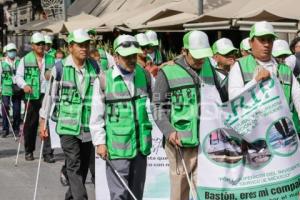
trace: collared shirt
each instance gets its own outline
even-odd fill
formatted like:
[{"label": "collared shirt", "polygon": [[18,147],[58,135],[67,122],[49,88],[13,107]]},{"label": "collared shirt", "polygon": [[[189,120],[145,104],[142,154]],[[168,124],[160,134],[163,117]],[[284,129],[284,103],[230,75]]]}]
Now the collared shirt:
[{"label": "collared shirt", "polygon": [[[19,87],[23,89],[27,84],[26,83],[24,79],[24,67],[25,69],[24,62],[24,56],[20,61],[19,65],[16,72],[16,83],[18,86]],[[42,61],[40,70],[40,81],[41,93],[45,93],[47,86],[48,81],[45,78],[45,56],[44,54]]]},{"label": "collared shirt", "polygon": [[[53,102],[55,102],[56,95],[58,91],[58,87],[60,83],[60,82],[55,81],[56,75],[56,69],[54,66],[52,69],[52,76],[54,80],[48,84],[48,85],[43,101],[42,106],[39,112],[41,118],[45,119],[49,119],[49,116],[51,116],[50,111],[53,105]],[[71,66],[75,68],[76,74],[80,84],[77,84],[78,91],[79,91],[82,97],[83,99],[85,95],[84,93],[83,93],[85,85],[85,79],[84,79],[86,68],[86,63],[79,69],[81,67],[76,67],[76,66],[71,55],[70,55],[66,58],[64,66]],[[87,142],[91,141],[91,136],[90,134],[81,132],[77,137],[83,142]]]},{"label": "collared shirt", "polygon": [[[93,143],[96,146],[102,144],[106,144],[106,133],[104,128],[105,124],[105,102],[104,104],[105,95],[102,91],[101,86],[104,82],[105,78],[103,74],[102,74],[95,80],[94,84],[92,100],[91,114],[90,121],[90,129],[92,137]],[[133,96],[135,88],[134,87],[134,82],[135,70],[133,73],[127,74],[126,75],[122,74],[117,66],[114,66],[113,69],[112,74],[112,78],[114,79],[120,75],[123,79],[129,91],[131,96]]]},{"label": "collared shirt", "polygon": [[[231,69],[229,74],[228,83],[228,87],[229,99],[232,99],[239,95],[242,91],[246,90],[246,88],[250,88],[251,87],[257,83],[255,79],[256,76],[258,72],[258,68],[257,67],[253,75],[253,79],[249,82],[246,84],[244,84],[240,68],[238,62],[236,62]],[[300,117],[300,86],[294,75],[292,74],[293,78],[292,83],[292,100],[297,112],[299,117]],[[277,63],[273,57],[270,61],[266,62],[264,62],[257,60],[258,65],[266,69],[270,72],[272,76],[276,76],[278,67]]]}]

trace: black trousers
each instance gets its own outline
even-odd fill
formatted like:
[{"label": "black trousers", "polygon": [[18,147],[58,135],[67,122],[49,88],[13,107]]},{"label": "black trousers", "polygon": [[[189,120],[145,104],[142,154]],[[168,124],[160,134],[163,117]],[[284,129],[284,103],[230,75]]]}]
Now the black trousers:
[{"label": "black trousers", "polygon": [[67,175],[69,180],[69,188],[65,196],[65,200],[88,200],[87,192],[85,186],[85,182],[88,171],[90,159],[91,150],[92,146],[92,142],[88,142],[82,143],[81,140],[74,136],[64,135],[60,137],[61,141],[61,145],[64,153],[65,154]]},{"label": "black trousers", "polygon": [[[31,153],[35,150],[35,146],[37,133],[39,122],[39,111],[41,107],[43,98],[43,95],[41,95],[40,99],[36,100],[29,100],[28,105],[26,105],[25,108],[25,112],[27,108],[28,109],[27,113],[26,120],[24,124],[23,130],[24,134],[24,140],[25,152],[27,153]],[[27,101],[28,100],[25,100],[25,104]]]}]

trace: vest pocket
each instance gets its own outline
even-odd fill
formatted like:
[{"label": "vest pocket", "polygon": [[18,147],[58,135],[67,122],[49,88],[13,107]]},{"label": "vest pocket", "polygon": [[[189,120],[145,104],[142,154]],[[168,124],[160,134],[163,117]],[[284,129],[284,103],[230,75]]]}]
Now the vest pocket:
[{"label": "vest pocket", "polygon": [[60,106],[59,108],[60,110],[57,125],[57,133],[63,135],[79,135],[80,133],[80,125],[81,115],[79,111],[81,110],[81,108],[80,103],[79,105],[67,106]]},{"label": "vest pocket", "polygon": [[152,133],[151,135],[152,129],[152,124],[150,123],[144,123],[139,126],[139,130],[140,138],[139,136],[140,142],[140,150],[143,155],[149,155],[151,153],[152,141]]},{"label": "vest pocket", "polygon": [[110,158],[114,159],[119,158],[131,158],[135,156],[136,154],[136,144],[134,131],[134,127],[130,126],[126,126],[122,127],[118,126],[109,125],[106,127],[107,135],[107,143],[109,148],[109,154]]}]

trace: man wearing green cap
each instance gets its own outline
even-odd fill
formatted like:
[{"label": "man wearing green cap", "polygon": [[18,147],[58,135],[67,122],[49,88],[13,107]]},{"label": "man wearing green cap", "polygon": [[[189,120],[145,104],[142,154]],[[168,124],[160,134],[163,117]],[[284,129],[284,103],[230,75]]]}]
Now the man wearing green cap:
[{"label": "man wearing green cap", "polygon": [[[51,70],[54,65],[55,59],[51,56],[44,53],[45,41],[44,36],[39,32],[37,32],[32,35],[31,39],[32,51],[25,55],[20,61],[16,74],[16,82],[18,86],[24,90],[25,94],[25,98],[28,103],[26,106],[27,111],[27,115],[23,130],[24,134],[25,158],[28,162],[34,160],[33,153],[35,149],[36,138],[38,126],[39,114],[39,110],[41,106],[42,101],[47,85],[47,79],[50,79],[45,75]],[[45,145],[45,152],[47,149],[47,153],[44,153],[44,158],[46,162],[52,163],[54,161],[49,141],[47,141],[47,145]]]},{"label": "man wearing green cap", "polygon": [[200,96],[202,83],[215,86],[219,84],[216,73],[210,63],[208,58],[213,55],[209,44],[207,35],[201,31],[192,31],[185,34],[183,38],[183,56],[174,60],[174,64],[169,64],[161,68],[156,79],[153,95],[153,103],[152,114],[157,125],[166,138],[165,149],[169,161],[170,167],[171,194],[170,199],[177,200],[189,199],[189,193],[190,189],[187,181],[186,174],[177,151],[180,149],[187,167],[188,175],[191,175],[194,183],[196,179],[197,157],[199,144],[200,106]]},{"label": "man wearing green cap", "polygon": [[228,100],[228,74],[232,65],[233,65],[236,59],[237,51],[237,49],[233,46],[232,41],[226,38],[221,38],[214,43],[212,47],[213,52],[214,56],[213,57],[217,64],[216,69],[216,71],[218,75],[221,86],[221,88],[223,88],[224,93],[226,96],[226,100]]},{"label": "man wearing green cap", "polygon": [[146,48],[149,58],[151,58],[152,63],[157,66],[161,65],[162,63],[166,61],[165,55],[159,50],[159,43],[157,35],[155,31],[149,30],[145,32],[146,37],[148,38],[149,44],[147,50]]},{"label": "man wearing green cap", "polygon": [[52,70],[52,75],[50,83],[40,111],[40,136],[43,140],[48,137],[48,130],[43,128],[45,124],[45,119],[49,119],[49,112],[54,102],[56,107],[53,115],[56,120],[56,132],[59,134],[62,148],[64,152],[66,161],[66,167],[69,183],[69,188],[65,196],[66,200],[88,200],[85,183],[88,170],[90,157],[92,150],[92,145],[89,124],[91,109],[91,99],[93,91],[93,85],[100,68],[93,59],[88,59],[90,38],[85,30],[81,29],[77,29],[69,34],[68,39],[70,55],[61,61],[55,64],[55,66]]},{"label": "man wearing green cap", "polygon": [[251,52],[251,48],[249,42],[249,37],[248,37],[244,39],[243,39],[240,44],[240,52],[242,56],[243,57],[248,56]]},{"label": "man wearing green cap", "polygon": [[54,57],[55,59],[56,50],[52,48],[52,44],[53,44],[52,38],[48,35],[45,35],[45,53]]},{"label": "man wearing green cap", "polygon": [[[95,81],[90,124],[91,133],[93,138],[93,142],[97,149],[97,153],[101,158],[110,160],[114,168],[122,175],[130,189],[138,200],[143,199],[143,193],[146,173],[147,157],[150,153],[152,144],[151,132],[152,128],[151,122],[149,121],[146,106],[146,99],[150,96],[151,90],[149,75],[143,68],[137,65],[137,54],[141,52],[138,43],[134,37],[129,35],[121,35],[114,40],[113,46],[116,56],[116,65],[112,68],[108,69],[100,78]],[[112,166],[107,165],[106,169],[106,173],[110,194],[110,199],[114,200],[121,199],[132,199],[129,193],[114,173]]]},{"label": "man wearing green cap", "polygon": [[[278,64],[272,56],[273,43],[276,37],[273,28],[271,24],[265,21],[261,21],[254,24],[251,29],[250,34],[250,45],[252,50],[251,54],[238,60],[233,66],[229,74],[229,98],[231,99],[239,95],[243,91],[245,87],[250,87],[260,81],[268,79],[271,75],[273,76],[277,76],[280,81],[289,105],[291,105],[291,111],[293,114],[293,120],[295,124],[296,130],[299,134],[300,130],[299,116],[300,106],[300,87],[291,69],[287,65]],[[277,55],[278,51],[274,54]]]},{"label": "man wearing green cap", "polygon": [[17,57],[17,48],[14,43],[10,43],[6,45],[7,55],[1,63],[0,61],[0,92],[2,96],[2,100],[3,106],[2,104],[3,129],[4,133],[3,133],[2,137],[6,137],[9,133],[9,125],[7,113],[9,113],[10,107],[10,103],[12,100],[13,107],[12,105],[13,111],[13,129],[15,134],[19,136],[19,130],[21,114],[21,109],[22,91],[21,93],[17,91],[17,86],[15,85],[16,81],[15,74],[16,76],[16,70],[20,61]]}]

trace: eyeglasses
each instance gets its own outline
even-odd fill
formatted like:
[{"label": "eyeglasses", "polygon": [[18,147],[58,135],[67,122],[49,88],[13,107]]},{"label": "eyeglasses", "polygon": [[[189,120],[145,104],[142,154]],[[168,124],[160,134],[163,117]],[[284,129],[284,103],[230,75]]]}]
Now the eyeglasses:
[{"label": "eyeglasses", "polygon": [[141,48],[142,50],[147,49],[149,49],[151,47],[147,45],[144,46],[141,46]]},{"label": "eyeglasses", "polygon": [[44,46],[45,44],[45,42],[38,42],[40,43],[35,43],[35,45],[40,46]]},{"label": "eyeglasses", "polygon": [[134,47],[139,48],[140,47],[138,42],[134,41],[127,41],[123,42],[118,45],[117,45],[115,49],[116,49],[121,46],[121,47],[126,48],[127,48],[133,45]]}]

